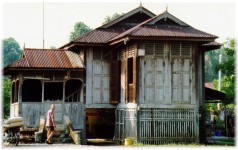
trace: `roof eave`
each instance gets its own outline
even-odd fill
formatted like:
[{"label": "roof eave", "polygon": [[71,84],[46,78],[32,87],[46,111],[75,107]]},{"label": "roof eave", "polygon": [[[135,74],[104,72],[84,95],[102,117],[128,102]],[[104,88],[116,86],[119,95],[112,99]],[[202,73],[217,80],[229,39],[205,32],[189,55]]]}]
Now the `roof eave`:
[{"label": "roof eave", "polygon": [[158,37],[160,36],[127,36],[117,39],[114,40],[109,42],[109,45],[114,45],[118,43],[127,41],[132,40],[163,40],[178,41],[178,40],[181,41],[191,41],[208,42],[212,42],[217,38],[213,37],[206,38],[196,37],[178,37],[164,36]]},{"label": "roof eave", "polygon": [[85,67],[79,68],[50,68],[34,67],[15,67],[13,68],[4,68],[3,75],[11,75],[13,71],[14,72],[27,71],[35,71],[39,70],[42,71],[46,71],[50,70],[51,72],[52,70],[59,71],[72,70],[83,71],[87,69]]}]

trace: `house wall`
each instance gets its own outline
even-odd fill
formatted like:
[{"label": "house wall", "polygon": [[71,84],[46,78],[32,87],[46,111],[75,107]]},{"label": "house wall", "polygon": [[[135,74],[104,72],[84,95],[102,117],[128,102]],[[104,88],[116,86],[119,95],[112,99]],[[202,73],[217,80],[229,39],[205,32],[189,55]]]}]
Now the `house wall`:
[{"label": "house wall", "polygon": [[[125,138],[132,137],[135,142],[140,142],[146,144],[186,143],[198,142],[199,134],[199,121],[198,117],[199,111],[199,99],[198,84],[202,84],[198,80],[196,75],[198,71],[196,67],[197,47],[196,43],[188,42],[184,45],[179,42],[148,41],[147,43],[138,42],[136,49],[145,49],[145,56],[136,57],[136,70],[137,68],[136,81],[137,87],[136,94],[137,96],[134,105],[126,100],[126,96],[121,98],[121,102],[117,107],[116,112],[116,140],[118,143],[123,142]],[[121,70],[121,91],[127,93],[127,72],[122,72],[126,67],[126,59],[124,64],[122,60]],[[132,122],[136,122],[136,124],[126,124],[126,121]],[[126,112],[130,112],[129,114],[134,114],[133,117]],[[135,127],[138,130],[130,130]],[[120,96],[124,96],[122,92]]]},{"label": "house wall", "polygon": [[106,59],[104,58],[111,54],[108,54],[104,52],[102,52],[106,50],[99,48],[90,48],[86,50],[86,86],[86,107],[89,108],[115,108],[115,106],[110,104],[110,59]]}]

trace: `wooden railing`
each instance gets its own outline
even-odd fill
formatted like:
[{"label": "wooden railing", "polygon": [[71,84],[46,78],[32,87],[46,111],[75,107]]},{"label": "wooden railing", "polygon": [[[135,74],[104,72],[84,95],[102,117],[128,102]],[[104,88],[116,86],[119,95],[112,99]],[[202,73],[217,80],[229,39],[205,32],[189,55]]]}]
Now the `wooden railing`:
[{"label": "wooden railing", "polygon": [[139,135],[140,139],[139,141],[144,144],[156,144],[181,143],[190,143],[195,142],[196,138],[195,121],[195,113],[194,109],[188,108],[180,108],[182,109],[174,108],[156,108],[152,109],[146,108],[140,110],[139,125]]},{"label": "wooden railing", "polygon": [[65,98],[65,102],[80,102],[80,94],[81,90],[78,90],[74,92]]},{"label": "wooden railing", "polygon": [[115,140],[117,144],[122,144],[125,138],[129,137],[133,138],[134,142],[152,145],[166,144],[171,143],[193,143],[197,142],[198,138],[198,121],[196,117],[196,113],[195,108],[140,108],[140,110],[126,108],[116,109],[116,115]]}]

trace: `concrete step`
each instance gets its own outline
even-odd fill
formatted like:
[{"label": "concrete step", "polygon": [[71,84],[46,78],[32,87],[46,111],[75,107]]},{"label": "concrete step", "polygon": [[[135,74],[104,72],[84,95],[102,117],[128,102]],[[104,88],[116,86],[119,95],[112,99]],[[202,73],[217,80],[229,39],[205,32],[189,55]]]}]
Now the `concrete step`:
[{"label": "concrete step", "polygon": [[56,124],[55,132],[52,138],[52,142],[55,143],[73,143],[73,142],[70,136],[69,137],[69,132],[67,135],[66,130],[66,126],[63,124]]}]

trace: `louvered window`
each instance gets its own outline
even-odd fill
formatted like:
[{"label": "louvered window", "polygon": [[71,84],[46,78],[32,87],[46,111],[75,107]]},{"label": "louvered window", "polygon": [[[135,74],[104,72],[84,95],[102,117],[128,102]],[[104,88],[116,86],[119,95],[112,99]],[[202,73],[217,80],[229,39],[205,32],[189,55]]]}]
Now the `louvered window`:
[{"label": "louvered window", "polygon": [[154,43],[145,43],[145,55],[153,55],[154,53]]},{"label": "louvered window", "polygon": [[157,42],[159,43],[145,43],[145,55],[149,55],[160,56],[164,56],[164,43],[163,43]]},{"label": "louvered window", "polygon": [[128,57],[133,57],[135,52],[135,45],[130,45],[128,49]]},{"label": "louvered window", "polygon": [[155,43],[155,55],[158,56],[164,56],[164,43]]},{"label": "louvered window", "polygon": [[120,51],[119,55],[119,59],[122,60],[126,59],[125,58],[125,49],[121,50],[123,51]]},{"label": "louvered window", "polygon": [[180,56],[180,43],[172,43],[171,46],[171,56]]},{"label": "louvered window", "polygon": [[191,44],[187,43],[182,43],[181,46],[181,56],[190,56],[191,54]]},{"label": "louvered window", "polygon": [[172,43],[171,46],[171,56],[174,57],[190,57],[191,55],[191,48],[192,50],[191,44],[187,43]]}]

